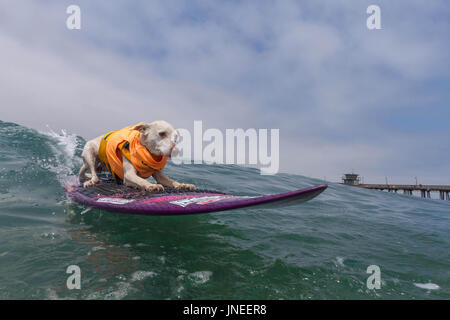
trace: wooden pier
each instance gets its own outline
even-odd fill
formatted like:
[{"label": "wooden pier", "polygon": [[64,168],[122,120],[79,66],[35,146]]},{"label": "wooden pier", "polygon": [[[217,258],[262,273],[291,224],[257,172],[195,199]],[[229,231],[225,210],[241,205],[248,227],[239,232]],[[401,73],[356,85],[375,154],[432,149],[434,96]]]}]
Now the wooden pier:
[{"label": "wooden pier", "polygon": [[431,198],[431,192],[439,192],[439,196],[441,200],[450,200],[450,186],[446,185],[424,185],[420,184],[412,185],[390,184],[368,184],[360,183],[360,179],[358,174],[352,173],[347,173],[342,178],[343,184],[348,185],[369,189],[381,190],[381,191],[385,190],[396,193],[399,191],[403,191],[403,194],[409,195],[413,195],[413,191],[420,191],[421,197],[424,198]]},{"label": "wooden pier", "polygon": [[450,200],[450,186],[442,185],[421,185],[423,184],[415,185],[403,185],[369,184],[355,184],[355,186],[364,188],[368,189],[385,190],[396,193],[399,191],[403,191],[403,194],[409,195],[413,195],[413,191],[420,191],[421,197],[424,198],[431,198],[431,192],[439,192],[440,200]]}]

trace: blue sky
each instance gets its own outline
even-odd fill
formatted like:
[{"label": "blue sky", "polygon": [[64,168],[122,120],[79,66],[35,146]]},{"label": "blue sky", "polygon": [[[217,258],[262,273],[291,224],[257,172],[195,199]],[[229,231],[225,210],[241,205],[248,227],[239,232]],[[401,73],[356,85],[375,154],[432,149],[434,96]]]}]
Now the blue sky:
[{"label": "blue sky", "polygon": [[[205,128],[279,128],[281,143],[280,168],[284,171],[337,181],[343,173],[352,169],[364,176],[366,182],[384,182],[385,176],[391,181],[413,183],[416,175],[421,183],[450,183],[450,132],[449,119],[450,83],[449,62],[450,8],[445,1],[288,1],[174,1],[18,1],[0,0],[0,59],[3,71],[0,75],[0,119],[43,130],[48,123],[53,129],[65,129],[89,139],[108,130],[144,120],[165,119],[179,127],[191,129],[194,120],[203,120]],[[65,27],[66,9],[72,3],[81,7],[82,30],[72,31]],[[381,6],[382,30],[366,29],[366,8],[372,4]]]}]

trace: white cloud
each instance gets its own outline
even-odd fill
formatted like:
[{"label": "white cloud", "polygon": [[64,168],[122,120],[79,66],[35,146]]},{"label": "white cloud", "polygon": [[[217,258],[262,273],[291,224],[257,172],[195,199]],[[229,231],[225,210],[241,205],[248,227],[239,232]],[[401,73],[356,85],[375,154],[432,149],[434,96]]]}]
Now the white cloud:
[{"label": "white cloud", "polygon": [[[168,119],[178,126],[190,126],[195,119],[206,119],[211,126],[218,126],[221,122],[236,123],[243,125],[242,121],[235,121],[236,113],[244,116],[252,110],[252,105],[240,98],[208,86],[174,80],[168,81],[154,74],[140,72],[141,64],[124,61],[119,57],[102,52],[83,52],[83,47],[79,49],[79,61],[67,60],[62,56],[43,51],[37,51],[32,47],[20,44],[17,40],[0,33],[0,60],[9,62],[4,64],[3,71],[0,75],[0,90],[2,98],[2,119],[12,121],[41,129],[48,124],[55,129],[64,128],[86,137],[99,134],[111,128],[120,127],[144,120]],[[90,59],[87,65],[95,65],[91,71],[84,64],[78,68],[79,63],[88,57]]]}]

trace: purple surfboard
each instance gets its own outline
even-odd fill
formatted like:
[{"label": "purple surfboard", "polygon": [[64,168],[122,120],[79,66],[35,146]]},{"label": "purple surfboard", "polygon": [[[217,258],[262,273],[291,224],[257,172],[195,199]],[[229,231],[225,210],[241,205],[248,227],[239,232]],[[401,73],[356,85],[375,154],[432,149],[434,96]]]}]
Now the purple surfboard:
[{"label": "purple surfboard", "polygon": [[121,185],[115,184],[112,180],[101,178],[100,183],[94,186],[88,188],[84,188],[80,185],[66,187],[66,192],[70,198],[76,202],[90,206],[110,211],[144,215],[181,215],[205,213],[228,210],[252,206],[271,207],[276,207],[292,205],[307,201],[317,196],[327,188],[326,184],[278,194],[257,196],[247,196],[226,194],[218,192],[205,190],[186,191],[170,189],[166,188],[164,192],[151,192],[143,191]]}]

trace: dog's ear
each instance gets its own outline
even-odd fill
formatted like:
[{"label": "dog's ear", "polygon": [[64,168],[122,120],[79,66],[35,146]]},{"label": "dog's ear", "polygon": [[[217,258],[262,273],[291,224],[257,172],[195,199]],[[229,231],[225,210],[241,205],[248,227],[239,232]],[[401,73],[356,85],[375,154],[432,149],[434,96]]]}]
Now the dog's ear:
[{"label": "dog's ear", "polygon": [[148,129],[150,128],[150,125],[144,122],[142,122],[140,123],[134,127],[134,130],[137,130],[141,132],[142,133],[143,133]]}]

